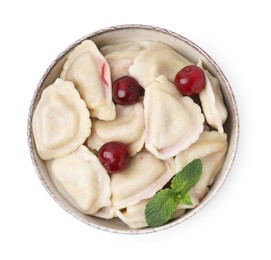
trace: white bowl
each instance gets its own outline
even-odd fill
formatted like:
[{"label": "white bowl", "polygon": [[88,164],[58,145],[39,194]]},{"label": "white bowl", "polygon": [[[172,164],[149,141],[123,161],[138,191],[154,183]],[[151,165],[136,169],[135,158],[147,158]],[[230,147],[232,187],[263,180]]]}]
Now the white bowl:
[{"label": "white bowl", "polygon": [[[123,25],[108,28],[90,34],[82,38],[74,43],[61,53],[51,64],[45,72],[36,89],[31,104],[28,120],[28,140],[30,152],[35,169],[42,183],[46,189],[59,205],[76,218],[93,227],[104,230],[118,233],[133,234],[141,234],[159,231],[176,225],[184,221],[192,216],[205,206],[221,187],[230,171],[234,160],[237,148],[239,132],[239,122],[237,108],[234,96],[231,88],[225,76],[217,64],[213,61],[209,55],[194,43],[180,35],[170,31],[161,28],[143,25]],[[43,90],[48,86],[53,83],[60,73],[69,51],[86,39],[90,39],[94,41],[99,48],[105,45],[136,40],[145,40],[160,41],[172,47],[189,60],[196,64],[199,58],[201,58],[209,71],[219,80],[228,112],[228,118],[224,126],[226,132],[228,136],[229,148],[222,168],[217,176],[208,193],[196,208],[189,210],[182,216],[169,222],[162,226],[154,228],[149,227],[147,228],[133,230],[128,227],[118,219],[106,220],[83,214],[64,199],[62,195],[57,191],[50,178],[44,163],[39,157],[36,150],[32,129],[32,121],[33,113]]]}]

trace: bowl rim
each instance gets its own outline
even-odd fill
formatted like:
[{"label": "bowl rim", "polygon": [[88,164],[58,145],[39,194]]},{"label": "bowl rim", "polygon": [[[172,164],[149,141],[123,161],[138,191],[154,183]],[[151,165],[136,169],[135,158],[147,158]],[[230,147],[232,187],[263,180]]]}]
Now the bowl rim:
[{"label": "bowl rim", "polygon": [[[179,224],[190,218],[209,203],[211,199],[215,196],[224,183],[230,172],[236,156],[239,139],[240,129],[239,115],[235,97],[231,87],[226,77],[216,62],[200,47],[192,41],[181,35],[170,30],[155,26],[139,24],[124,24],[109,27],[95,31],[82,37],[71,44],[54,59],[44,72],[34,92],[29,109],[27,121],[27,138],[31,159],[37,174],[42,184],[53,199],[67,212],[79,220],[87,224],[88,225],[101,230],[121,234],[146,234],[164,230]],[[225,84],[230,98],[230,102],[233,106],[231,107],[233,115],[233,130],[235,134],[232,136],[234,145],[230,155],[228,166],[221,179],[214,189],[212,190],[212,194],[205,200],[196,207],[180,218],[178,218],[162,226],[153,228],[152,227],[148,227],[141,229],[122,230],[114,228],[111,228],[92,223],[83,218],[75,212],[66,207],[57,197],[46,182],[39,168],[37,160],[34,153],[35,147],[32,130],[32,121],[35,104],[44,82],[52,70],[59,61],[72,49],[83,41],[105,33],[122,30],[128,30],[132,29],[156,31],[162,33],[180,40],[194,49],[207,59]]]}]

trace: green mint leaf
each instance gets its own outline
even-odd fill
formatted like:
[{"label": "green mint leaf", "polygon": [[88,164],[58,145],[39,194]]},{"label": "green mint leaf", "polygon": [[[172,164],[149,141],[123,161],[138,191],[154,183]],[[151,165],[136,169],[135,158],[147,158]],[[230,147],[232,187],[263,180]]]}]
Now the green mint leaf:
[{"label": "green mint leaf", "polygon": [[178,172],[172,180],[171,184],[171,188],[176,192],[180,194],[182,195],[180,196],[185,196],[190,189],[197,183],[201,176],[202,172],[202,163],[200,159],[195,159],[187,165],[179,172]]},{"label": "green mint leaf", "polygon": [[187,165],[179,172],[176,175],[171,182],[171,189],[167,188],[161,190],[155,194],[153,198],[148,201],[145,208],[145,215],[146,221],[149,226],[155,227],[160,226],[166,223],[170,219],[172,215],[175,211],[177,207],[177,203],[185,205],[193,205],[192,201],[189,195],[188,196],[188,191],[197,183],[200,178],[202,174],[202,163],[200,159],[195,159]]},{"label": "green mint leaf", "polygon": [[163,189],[161,190],[152,197],[147,203],[145,209],[145,213],[146,221],[149,226],[155,227],[160,226],[164,224],[169,220],[176,209],[177,205],[176,200],[176,193],[170,189],[166,188],[168,189]]},{"label": "green mint leaf", "polygon": [[178,193],[176,198],[177,202],[183,205],[193,205],[192,200],[191,202],[191,197],[187,194],[186,194],[182,196],[177,196],[179,195]]}]

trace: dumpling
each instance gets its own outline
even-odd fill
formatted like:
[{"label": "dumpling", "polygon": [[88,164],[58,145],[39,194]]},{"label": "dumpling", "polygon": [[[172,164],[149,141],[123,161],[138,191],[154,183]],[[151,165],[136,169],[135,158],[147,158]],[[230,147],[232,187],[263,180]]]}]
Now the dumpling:
[{"label": "dumpling", "polygon": [[208,187],[212,184],[214,180],[221,168],[223,164],[228,145],[227,142],[227,134],[214,131],[209,132],[205,131],[200,135],[200,137],[197,142],[193,144],[187,149],[179,154],[175,157],[176,169],[177,172],[181,170],[185,166],[193,160],[196,159],[201,159],[203,167],[202,175],[200,179],[197,183],[189,192],[193,205],[189,206],[184,205],[182,208],[192,208],[198,205],[200,201],[208,191]]},{"label": "dumpling", "polygon": [[105,56],[111,53],[116,52],[120,52],[125,51],[123,52],[130,51],[140,51],[146,48],[151,42],[146,40],[144,41],[135,41],[123,42],[115,44],[108,45],[104,46],[100,49],[101,53]]},{"label": "dumpling", "polygon": [[[91,135],[87,138],[86,145],[94,154],[98,154],[97,153],[102,146],[105,142],[104,142],[98,138],[98,137],[93,129],[92,130]],[[95,122],[94,120],[93,123]]]},{"label": "dumpling", "polygon": [[[116,215],[120,219],[132,229],[136,229],[146,227],[148,226],[145,216],[145,208],[148,200],[143,200],[138,203],[134,205],[129,206],[124,209],[120,210],[115,209]],[[172,219],[177,218],[181,216],[185,213],[186,209],[180,208],[180,207],[178,204],[176,210],[173,214],[171,218]]]},{"label": "dumpling", "polygon": [[[211,126],[215,128],[220,132],[222,133],[224,132],[223,127],[223,125],[227,118],[228,113],[223,100],[223,96],[220,87],[219,81],[208,72],[209,71],[204,70],[206,81],[206,85],[204,89],[199,93],[200,100],[202,105],[202,107],[207,123]],[[200,61],[197,65],[202,68],[203,68],[201,59]]]},{"label": "dumpling", "polygon": [[39,156],[43,159],[47,160],[64,156],[76,150],[79,146],[85,142],[86,138],[90,135],[91,129],[91,122],[89,116],[89,112],[84,101],[80,97],[72,82],[57,79],[54,83],[43,90],[41,97],[34,112],[32,124],[33,131],[35,142]]},{"label": "dumpling", "polygon": [[[135,229],[146,227],[148,226],[145,216],[145,208],[148,200],[143,200],[138,203],[134,205],[129,206],[124,209],[120,210],[115,210],[117,216],[126,224],[130,227],[130,228]],[[177,218],[181,216],[185,213],[186,209],[181,208],[178,204],[176,210],[173,214],[171,218],[172,219]]]},{"label": "dumpling", "polygon": [[92,133],[87,141],[87,145],[90,149],[99,150],[102,145],[107,142],[114,141],[118,141],[123,142],[128,145],[128,149],[131,156],[133,156],[143,148],[145,139],[144,130],[144,111],[142,102],[139,102],[133,105],[127,106],[116,105],[116,119],[111,121],[107,121],[97,120],[93,122]]},{"label": "dumpling", "polygon": [[158,158],[163,160],[174,156],[184,150],[197,140],[203,129],[204,118],[200,108],[190,97],[183,97],[178,91],[174,85],[165,78],[165,76],[159,76],[145,89],[144,109],[145,119],[146,137],[145,146],[150,152]]},{"label": "dumpling", "polygon": [[130,160],[128,167],[124,169],[121,173],[111,174],[112,205],[117,209],[127,208],[126,207],[137,203],[142,200],[147,199],[153,196],[159,190],[176,174],[175,169],[171,163],[170,160],[164,161],[158,159],[150,153],[146,151],[142,151]]},{"label": "dumpling", "polygon": [[99,51],[94,43],[90,40],[86,40],[72,50],[69,54],[67,60],[64,65],[61,75],[61,79],[72,81],[89,108],[91,117],[96,117],[103,120],[113,120],[115,117],[115,107],[112,98],[112,90],[110,73],[110,69],[108,63],[104,57]]},{"label": "dumpling", "polygon": [[171,219],[174,219],[179,217],[183,215],[184,215],[184,214],[186,211],[187,210],[183,208],[183,205],[179,204],[177,204],[177,207],[174,213],[172,214]]},{"label": "dumpling", "polygon": [[129,75],[129,69],[132,64],[133,64],[135,57],[139,55],[140,51],[115,51],[105,56],[109,64],[111,72],[111,76],[112,82],[113,82],[122,77],[125,76]]},{"label": "dumpling", "polygon": [[[86,146],[94,153],[96,154],[99,150],[106,142],[102,141],[97,135],[93,130],[92,133],[87,140]],[[138,140],[137,140],[130,144],[127,144],[128,148],[129,155],[133,157],[137,153],[143,149],[145,141],[145,136],[144,131],[142,135]],[[113,139],[110,141],[114,141]],[[120,139],[119,137],[118,139]]]},{"label": "dumpling", "polygon": [[101,48],[101,52],[105,57],[109,64],[111,72],[111,78],[113,82],[119,78],[123,76],[125,76],[129,75],[129,67],[133,64],[134,60],[141,52],[151,42],[148,41],[133,41],[135,42],[130,42],[120,43],[112,45],[108,45]]},{"label": "dumpling", "polygon": [[146,227],[149,225],[146,223],[145,214],[145,207],[147,203],[147,200],[144,200],[134,205],[128,206],[126,209],[122,210],[116,210],[116,215],[126,224],[130,227],[130,228],[135,229]]},{"label": "dumpling", "polygon": [[160,75],[165,75],[169,81],[174,82],[175,76],[179,70],[188,65],[193,64],[179,54],[170,47],[160,42],[153,42],[147,46],[146,49],[141,52],[140,55],[135,58],[134,63],[129,69],[130,75],[134,77],[139,83],[143,88],[145,88]]},{"label": "dumpling", "polygon": [[46,161],[46,165],[51,178],[59,192],[75,207],[84,213],[89,214],[94,214],[102,208],[111,206],[110,195],[111,197],[110,179],[108,174],[99,161],[97,157],[88,150],[88,148],[82,145],[74,152],[64,157],[59,158]]},{"label": "dumpling", "polygon": [[117,216],[115,212],[115,209],[111,206],[106,206],[108,207],[104,207],[98,210],[97,212],[93,214],[93,216],[106,219],[112,219],[112,218]]}]

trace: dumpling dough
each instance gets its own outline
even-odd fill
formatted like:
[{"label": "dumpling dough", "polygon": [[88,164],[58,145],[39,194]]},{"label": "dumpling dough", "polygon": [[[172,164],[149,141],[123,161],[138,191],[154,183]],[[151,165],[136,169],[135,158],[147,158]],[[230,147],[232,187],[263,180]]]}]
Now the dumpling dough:
[{"label": "dumpling dough", "polygon": [[115,212],[115,209],[111,206],[106,206],[108,207],[104,207],[100,209],[94,214],[93,215],[93,216],[106,219],[112,219],[112,218],[117,216]]},{"label": "dumpling dough", "polygon": [[115,120],[110,121],[106,121],[98,120],[93,122],[92,133],[87,141],[87,145],[90,149],[98,151],[103,144],[107,142],[114,141],[119,141],[124,143],[128,145],[128,149],[131,156],[133,156],[143,148],[145,139],[144,132],[144,114],[143,105],[141,101],[133,105],[127,106],[116,105],[116,111],[117,115]]},{"label": "dumpling dough", "polygon": [[165,78],[165,76],[160,76],[147,87],[145,92],[144,107],[145,118],[146,138],[145,146],[150,152],[158,158],[163,160],[174,156],[184,150],[197,140],[203,129],[204,118],[200,108],[190,97],[183,97],[178,91],[174,85]]},{"label": "dumpling dough", "polygon": [[[116,209],[116,215],[127,225],[131,228],[135,228],[133,229],[147,227],[148,225],[146,221],[145,214],[145,208],[148,201],[149,200],[143,200],[138,203],[121,210]],[[180,207],[179,204],[176,209],[176,210],[172,215],[171,219],[177,218],[181,216],[185,213],[186,210]]]},{"label": "dumpling dough", "polygon": [[212,184],[216,176],[220,170],[223,164],[228,145],[227,142],[227,135],[224,133],[220,133],[216,131],[212,131],[210,132],[204,131],[200,136],[199,140],[193,144],[187,149],[179,154],[175,157],[176,167],[176,172],[180,171],[182,168],[195,159],[201,159],[203,167],[202,175],[200,179],[197,183],[189,192],[193,205],[189,206],[185,205],[181,205],[181,208],[193,208],[198,205],[200,201],[208,191],[208,187]]},{"label": "dumpling dough", "polygon": [[111,76],[112,82],[113,82],[122,77],[125,76],[129,75],[129,69],[132,64],[133,64],[135,57],[139,55],[140,51],[115,51],[105,56],[109,64],[111,72]]},{"label": "dumpling dough", "polygon": [[124,169],[121,173],[111,174],[112,205],[117,209],[127,208],[126,207],[137,203],[142,200],[147,199],[151,197],[167,183],[176,173],[172,166],[170,160],[166,161],[162,161],[158,159],[147,151],[142,151],[130,160],[128,167]]},{"label": "dumpling dough", "polygon": [[115,117],[115,107],[112,98],[112,89],[109,65],[104,57],[99,51],[94,43],[89,40],[85,40],[72,51],[69,54],[67,60],[64,65],[61,75],[61,79],[72,81],[89,108],[91,117],[96,117],[103,120],[113,120]]},{"label": "dumpling dough", "polygon": [[186,211],[187,210],[183,208],[181,204],[177,204],[177,207],[174,213],[172,214],[171,219],[174,219],[179,217],[183,215],[184,215],[184,214]]},{"label": "dumpling dough", "polygon": [[144,40],[146,41],[136,41],[122,42],[120,43],[103,46],[100,50],[103,55],[105,56],[111,53],[116,52],[120,52],[125,51],[123,52],[129,51],[133,52],[134,51],[139,51],[143,50],[152,42],[150,41]]},{"label": "dumpling dough", "polygon": [[128,206],[126,209],[122,210],[116,210],[116,215],[126,224],[130,227],[130,228],[135,229],[146,227],[148,226],[148,225],[145,218],[145,207],[147,203],[147,200],[143,200],[136,204],[131,206]]},{"label": "dumpling dough", "polygon": [[110,179],[106,171],[100,163],[97,157],[88,150],[88,148],[82,145],[74,152],[64,157],[47,161],[46,164],[48,171],[53,182],[60,193],[75,207],[84,213],[89,214],[93,214],[103,207],[109,207],[111,204],[110,198],[111,194],[110,183]]},{"label": "dumpling dough", "polygon": [[113,82],[119,78],[123,76],[125,76],[129,75],[129,69],[132,64],[133,64],[134,60],[149,43],[150,45],[150,41],[133,41],[135,42],[130,42],[120,43],[112,45],[108,45],[101,48],[101,52],[105,57],[109,64],[111,72],[111,77]]},{"label": "dumpling dough", "polygon": [[46,160],[59,157],[64,156],[76,150],[86,139],[90,135],[91,129],[91,122],[89,116],[89,112],[84,101],[80,97],[72,82],[64,81],[58,78],[55,83],[43,90],[40,100],[34,112],[32,124],[33,132],[36,145],[39,156],[43,159]]},{"label": "dumpling dough", "polygon": [[166,76],[169,81],[174,82],[175,76],[178,71],[184,67],[188,65],[193,64],[179,54],[170,47],[160,42],[153,42],[147,46],[146,49],[141,52],[140,55],[135,58],[134,63],[129,69],[129,73],[138,81],[141,86],[145,88],[154,80],[159,76],[162,75]]},{"label": "dumpling dough", "polygon": [[[129,206],[126,208],[122,210],[114,210],[116,211],[116,215],[126,224],[130,227],[130,228],[135,229],[146,227],[148,226],[145,216],[145,208],[148,200],[144,200],[134,205]],[[178,205],[176,210],[173,214],[171,218],[172,219],[177,218],[184,214],[186,210],[179,207],[179,205]]]},{"label": "dumpling dough", "polygon": [[215,128],[220,132],[222,133],[224,132],[223,128],[223,124],[224,124],[227,118],[228,113],[223,100],[223,96],[220,87],[219,81],[214,77],[207,71],[206,72],[203,68],[201,59],[197,65],[202,68],[204,71],[206,80],[206,85],[204,89],[199,93],[200,100],[202,105],[202,107],[207,123],[211,126]]}]

